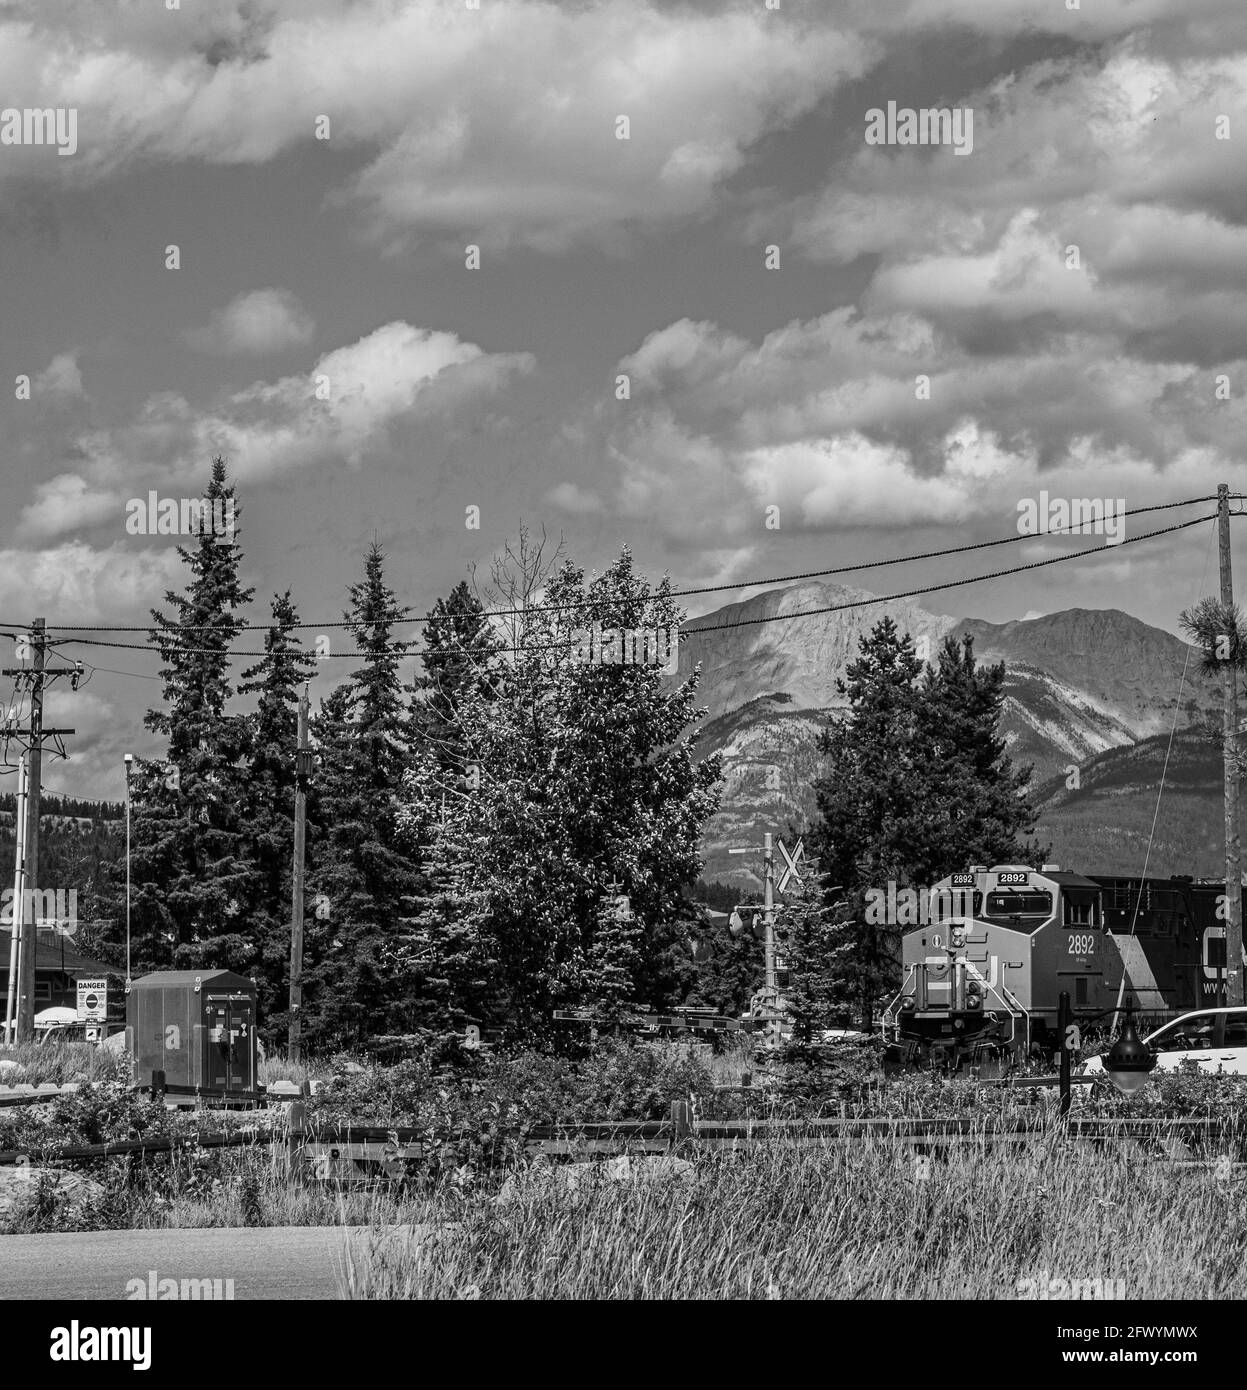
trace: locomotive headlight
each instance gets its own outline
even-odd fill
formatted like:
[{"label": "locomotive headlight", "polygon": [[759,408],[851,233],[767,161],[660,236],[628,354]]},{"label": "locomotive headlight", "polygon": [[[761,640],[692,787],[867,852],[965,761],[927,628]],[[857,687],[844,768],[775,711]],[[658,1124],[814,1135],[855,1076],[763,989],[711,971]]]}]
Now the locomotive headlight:
[{"label": "locomotive headlight", "polygon": [[973,997],[977,997],[981,993],[981,988],[979,982],[975,980],[971,980],[967,986],[968,994]]},{"label": "locomotive headlight", "polygon": [[976,993],[968,995],[967,1006],[970,1010],[980,1009],[982,1006],[982,1000]]},{"label": "locomotive headlight", "polygon": [[909,1012],[915,1010],[915,1000],[911,997],[905,997],[901,1003],[901,1010],[904,1012]]}]

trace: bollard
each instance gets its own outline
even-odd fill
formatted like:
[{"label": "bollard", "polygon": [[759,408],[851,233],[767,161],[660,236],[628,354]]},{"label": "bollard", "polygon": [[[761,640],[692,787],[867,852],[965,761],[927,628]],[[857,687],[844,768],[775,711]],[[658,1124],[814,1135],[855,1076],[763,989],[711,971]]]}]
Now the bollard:
[{"label": "bollard", "polygon": [[671,1121],[673,1129],[673,1143],[677,1144],[681,1141],[690,1137],[693,1132],[690,1103],[685,1100],[671,1102]]}]

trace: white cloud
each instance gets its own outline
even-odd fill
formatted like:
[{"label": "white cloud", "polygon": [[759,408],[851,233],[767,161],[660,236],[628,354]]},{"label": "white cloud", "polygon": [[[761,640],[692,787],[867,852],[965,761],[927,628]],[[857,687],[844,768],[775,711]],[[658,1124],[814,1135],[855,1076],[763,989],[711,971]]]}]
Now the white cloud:
[{"label": "white cloud", "polygon": [[579,516],[598,514],[605,510],[602,500],[595,492],[589,491],[570,481],[565,481],[554,486],[546,493],[546,500],[564,512]]},{"label": "white cloud", "polygon": [[285,289],[269,288],[241,294],[222,309],[215,312],[205,326],[187,331],[185,338],[190,345],[200,351],[221,355],[247,354],[262,355],[309,343],[315,332],[315,324],[295,295]]},{"label": "white cloud", "polygon": [[[73,105],[79,110],[79,149],[73,159],[52,159],[57,179],[96,180],[148,162],[264,163],[312,141],[316,116],[331,115],[330,149],[360,152],[369,162],[350,176],[341,194],[366,213],[369,229],[383,243],[399,243],[413,229],[434,228],[495,246],[517,241],[543,247],[697,213],[763,134],[788,124],[867,66],[868,46],[816,17],[812,22],[755,8],[705,14],[648,0],[602,0],[570,6],[543,0],[514,0],[475,11],[434,0],[364,0],[336,5],[270,0],[261,14],[240,2],[221,7],[214,24],[174,20],[185,44],[149,34],[125,16],[105,17],[82,9],[58,22],[43,8],[0,25],[0,88],[14,105]],[[49,176],[45,151],[20,151],[0,171]],[[632,121],[631,140],[615,140],[616,117]],[[191,47],[192,35],[220,60],[212,64]],[[211,49],[213,30],[228,40]]]},{"label": "white cloud", "polygon": [[[367,459],[391,460],[390,432],[451,418],[505,388],[515,376],[532,371],[536,360],[528,353],[488,353],[450,333],[421,329],[397,320],[319,358],[310,372],[257,382],[200,411],[177,392],[151,396],[133,419],[117,427],[82,434],[76,448],[87,461],[77,474],[64,474],[42,486],[24,516],[47,535],[107,517],[120,496],[143,495],[148,487],[200,489],[207,460],[219,453],[228,457],[233,478],[250,484],[297,471],[335,465],[362,466]],[[316,397],[323,386],[328,399]]]},{"label": "white cloud", "polygon": [[35,400],[50,398],[57,404],[83,396],[83,384],[75,353],[63,353],[54,356],[43,372],[39,373],[32,384],[32,395]]},{"label": "white cloud", "polygon": [[53,547],[39,550],[9,548],[0,550],[0,612],[47,612],[50,621],[87,624],[115,620],[113,615],[147,604],[174,584],[180,561],[174,548],[139,548],[118,542],[103,550],[75,540]]},{"label": "white cloud", "polygon": [[91,489],[80,475],[65,473],[56,476],[36,488],[35,501],[22,510],[19,525],[20,533],[43,537],[49,537],[96,524],[110,518],[120,526],[124,516],[124,502],[120,495],[108,491]]}]

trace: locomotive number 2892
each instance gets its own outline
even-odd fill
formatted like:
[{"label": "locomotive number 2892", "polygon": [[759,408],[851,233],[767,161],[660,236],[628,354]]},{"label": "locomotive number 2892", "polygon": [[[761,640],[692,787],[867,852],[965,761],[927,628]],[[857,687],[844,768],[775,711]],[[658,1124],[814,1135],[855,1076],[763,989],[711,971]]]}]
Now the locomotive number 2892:
[{"label": "locomotive number 2892", "polygon": [[1095,946],[1095,938],[1093,934],[1074,934],[1069,937],[1068,954],[1081,955],[1087,955],[1094,954]]}]

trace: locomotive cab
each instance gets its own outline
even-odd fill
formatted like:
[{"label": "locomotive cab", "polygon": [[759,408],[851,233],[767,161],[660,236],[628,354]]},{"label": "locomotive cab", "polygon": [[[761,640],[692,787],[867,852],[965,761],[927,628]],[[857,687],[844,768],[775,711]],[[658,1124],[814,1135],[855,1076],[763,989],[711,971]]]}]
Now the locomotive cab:
[{"label": "locomotive cab", "polygon": [[[902,988],[883,1015],[889,1065],[933,1065],[955,1070],[963,1066],[1008,1065],[1034,1051],[1042,1051],[1055,1035],[1058,994],[1068,990],[1076,1013],[1102,1008],[1103,920],[1098,883],[1052,866],[997,865],[951,875],[931,889],[932,912],[902,936]],[[954,911],[945,917],[939,909],[950,902]]]}]

